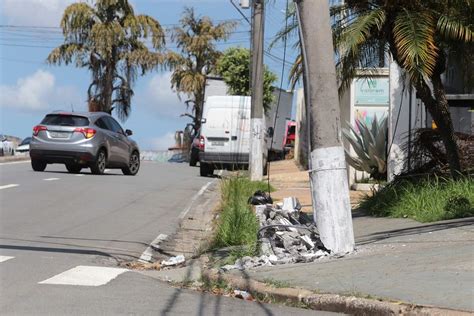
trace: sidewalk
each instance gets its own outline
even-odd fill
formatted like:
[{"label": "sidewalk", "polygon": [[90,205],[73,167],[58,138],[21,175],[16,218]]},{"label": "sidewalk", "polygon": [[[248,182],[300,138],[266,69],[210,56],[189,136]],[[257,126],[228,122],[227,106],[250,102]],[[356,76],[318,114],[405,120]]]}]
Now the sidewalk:
[{"label": "sidewalk", "polygon": [[[468,311],[474,311],[474,218],[469,218],[424,224],[408,219],[376,218],[357,212],[353,212],[353,221],[356,240],[356,252],[343,258],[329,259],[307,264],[296,264],[266,267],[244,272],[246,277],[263,282],[280,282],[292,287],[305,289],[320,293],[341,294],[380,299]],[[299,170],[292,161],[272,163],[270,178],[272,185],[278,190],[271,195],[276,200],[289,196],[297,196],[306,211],[311,212],[311,201],[307,173]],[[351,200],[355,205],[362,194],[351,191]],[[238,271],[231,271],[235,275],[243,275]]]}]

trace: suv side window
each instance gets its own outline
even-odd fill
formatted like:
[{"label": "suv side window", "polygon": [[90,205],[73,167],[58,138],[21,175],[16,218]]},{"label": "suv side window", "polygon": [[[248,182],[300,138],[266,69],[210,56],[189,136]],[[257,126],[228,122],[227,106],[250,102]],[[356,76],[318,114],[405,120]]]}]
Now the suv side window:
[{"label": "suv side window", "polygon": [[107,124],[113,132],[123,134],[124,136],[124,132],[122,128],[118,122],[116,122],[116,120],[110,117],[104,117],[104,120],[105,118]]},{"label": "suv side window", "polygon": [[95,123],[95,125],[102,129],[111,130],[107,125],[104,120],[103,118],[99,118]]}]

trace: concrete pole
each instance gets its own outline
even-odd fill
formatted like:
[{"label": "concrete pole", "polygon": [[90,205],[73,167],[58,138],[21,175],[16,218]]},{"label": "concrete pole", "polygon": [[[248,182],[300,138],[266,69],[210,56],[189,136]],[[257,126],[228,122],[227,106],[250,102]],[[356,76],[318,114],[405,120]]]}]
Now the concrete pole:
[{"label": "concrete pole", "polygon": [[324,246],[336,254],[341,254],[353,251],[354,247],[354,239],[344,149],[342,145],[339,100],[337,85],[328,0],[296,0],[298,15],[303,43],[303,58],[305,62],[304,72],[306,73],[308,93],[306,95],[309,99],[306,103],[309,109],[311,150],[310,159],[310,176],[314,217]]},{"label": "concrete pole", "polygon": [[251,106],[251,124],[250,145],[249,160],[250,180],[255,181],[262,180],[263,170],[263,154],[265,127],[263,112],[263,59],[264,37],[264,7],[263,0],[253,0],[252,29],[252,79]]}]

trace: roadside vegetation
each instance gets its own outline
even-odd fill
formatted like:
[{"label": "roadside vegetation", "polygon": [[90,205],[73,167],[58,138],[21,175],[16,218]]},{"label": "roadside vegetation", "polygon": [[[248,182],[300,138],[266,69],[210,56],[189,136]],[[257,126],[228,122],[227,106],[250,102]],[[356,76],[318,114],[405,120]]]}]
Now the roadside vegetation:
[{"label": "roadside vegetation", "polygon": [[219,216],[216,233],[213,245],[213,248],[219,248],[232,247],[230,254],[232,258],[237,258],[245,256],[251,256],[255,254],[257,250],[257,234],[259,227],[258,221],[248,202],[249,197],[259,190],[266,191],[269,185],[263,181],[250,181],[247,177],[239,176],[235,176],[222,180],[221,185],[221,199],[222,211]]},{"label": "roadside vegetation", "polygon": [[435,176],[431,176],[420,179],[409,178],[397,180],[389,184],[377,192],[371,197],[367,196],[360,204],[360,208],[376,216],[407,217],[422,222],[429,222],[474,216],[474,180],[473,176],[466,176],[456,180]]}]

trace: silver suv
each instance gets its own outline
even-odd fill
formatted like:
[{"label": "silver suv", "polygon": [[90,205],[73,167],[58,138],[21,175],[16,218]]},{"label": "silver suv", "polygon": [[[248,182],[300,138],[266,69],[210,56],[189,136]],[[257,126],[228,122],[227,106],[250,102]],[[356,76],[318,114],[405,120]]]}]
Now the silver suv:
[{"label": "silver suv", "polygon": [[89,167],[93,174],[103,174],[106,168],[120,168],[125,175],[136,175],[140,166],[140,153],[136,142],[128,137],[133,133],[129,130],[124,131],[118,122],[109,114],[101,112],[54,112],[46,115],[40,124],[34,127],[30,147],[31,164],[34,171],[44,171],[47,164],[60,163],[65,164],[68,171],[72,173],[79,173],[81,169]]}]

